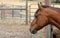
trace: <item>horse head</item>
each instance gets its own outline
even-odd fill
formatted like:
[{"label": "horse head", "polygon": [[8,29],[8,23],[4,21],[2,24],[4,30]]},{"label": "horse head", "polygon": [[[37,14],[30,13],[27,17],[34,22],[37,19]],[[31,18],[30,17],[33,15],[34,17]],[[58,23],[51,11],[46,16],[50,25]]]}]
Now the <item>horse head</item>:
[{"label": "horse head", "polygon": [[39,30],[48,24],[48,17],[47,19],[48,14],[46,13],[44,12],[46,12],[45,9],[46,8],[43,8],[41,4],[38,4],[39,11],[37,11],[37,14],[36,12],[35,17],[31,23],[30,28],[30,32],[34,34],[37,33],[38,29]]},{"label": "horse head", "polygon": [[37,33],[37,31],[38,31],[44,27],[45,26],[49,24],[50,24],[54,25],[60,29],[60,12],[59,14],[57,10],[54,9],[56,8],[45,8],[40,4],[38,4],[38,10],[35,14],[35,17],[31,23],[30,28],[30,32],[33,34]]}]

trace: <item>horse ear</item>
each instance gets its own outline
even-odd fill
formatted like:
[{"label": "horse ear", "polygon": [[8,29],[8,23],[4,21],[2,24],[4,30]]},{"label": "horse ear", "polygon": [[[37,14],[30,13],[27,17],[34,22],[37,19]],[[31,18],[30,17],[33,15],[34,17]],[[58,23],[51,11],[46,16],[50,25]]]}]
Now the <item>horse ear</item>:
[{"label": "horse ear", "polygon": [[43,9],[42,5],[38,3],[38,7],[40,10],[44,10]]}]

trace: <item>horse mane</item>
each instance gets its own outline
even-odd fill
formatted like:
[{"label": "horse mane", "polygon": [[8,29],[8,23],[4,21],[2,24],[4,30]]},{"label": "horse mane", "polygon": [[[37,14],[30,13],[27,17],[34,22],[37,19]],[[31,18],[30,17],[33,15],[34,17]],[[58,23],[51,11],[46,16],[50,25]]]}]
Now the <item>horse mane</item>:
[{"label": "horse mane", "polygon": [[[43,8],[52,8],[58,10],[60,10],[60,8],[53,7],[46,5],[42,5]],[[34,15],[36,18],[36,14],[37,14],[39,10],[38,8]]]},{"label": "horse mane", "polygon": [[[53,8],[59,10],[60,10],[60,8],[53,7],[46,5],[42,5],[43,8]],[[38,10],[34,13],[37,14],[39,10],[40,9],[36,9]]]},{"label": "horse mane", "polygon": [[[43,8],[47,8],[51,6],[43,5],[42,6]],[[39,10],[38,8],[36,12],[35,12],[34,16],[36,17],[36,15],[35,14],[37,14]]]},{"label": "horse mane", "polygon": [[42,5],[43,8],[47,8],[51,6],[46,5]]},{"label": "horse mane", "polygon": [[42,5],[43,8],[51,8],[60,9],[60,8],[48,6],[49,5]]},{"label": "horse mane", "polygon": [[[51,6],[43,5],[42,6],[43,8],[47,8]],[[38,10],[34,13],[37,14],[39,10],[40,9],[36,9]]]}]

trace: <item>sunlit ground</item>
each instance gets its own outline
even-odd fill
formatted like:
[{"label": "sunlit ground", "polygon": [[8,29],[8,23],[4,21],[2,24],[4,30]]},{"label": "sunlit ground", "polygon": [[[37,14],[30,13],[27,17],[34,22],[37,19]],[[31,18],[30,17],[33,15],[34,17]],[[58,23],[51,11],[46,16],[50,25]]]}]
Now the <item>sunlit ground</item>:
[{"label": "sunlit ground", "polygon": [[[38,34],[32,35],[29,31],[29,25],[25,25],[23,20],[15,19],[3,19],[1,20],[0,18],[0,38],[38,38],[42,37],[42,33],[41,32],[43,31],[36,33]],[[21,22],[22,22],[22,23],[21,24]],[[41,35],[40,36],[40,34],[41,34]]]}]

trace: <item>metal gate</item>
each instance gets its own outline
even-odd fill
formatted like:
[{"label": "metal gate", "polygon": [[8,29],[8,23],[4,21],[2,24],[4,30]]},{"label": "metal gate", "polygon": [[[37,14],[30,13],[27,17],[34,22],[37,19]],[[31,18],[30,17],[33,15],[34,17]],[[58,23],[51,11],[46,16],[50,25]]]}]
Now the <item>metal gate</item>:
[{"label": "metal gate", "polygon": [[19,6],[19,8],[5,8],[1,7],[0,10],[0,20],[1,20],[5,19],[3,20],[8,19],[13,19],[16,20],[14,19],[19,20],[23,23],[21,24],[25,24],[26,22],[26,7],[24,6]]},{"label": "metal gate", "polygon": [[[9,1],[7,3],[6,0],[5,1],[7,4],[4,3],[4,0],[3,1],[2,0],[0,5],[0,17],[2,17],[0,19],[6,18],[7,16],[6,14],[8,14],[9,19],[11,17],[11,18],[17,18],[17,17],[21,19],[24,20],[25,24],[28,24],[28,1],[26,0],[23,3],[21,3],[21,5],[18,5],[19,3],[17,5],[12,5],[13,3],[11,3],[10,5],[8,4]],[[9,13],[6,13],[8,11]],[[23,4],[25,4],[23,5]],[[19,12],[17,13],[17,12]],[[3,12],[3,13],[2,12]],[[17,14],[17,15],[16,14]],[[10,15],[10,16],[9,16]]]}]

